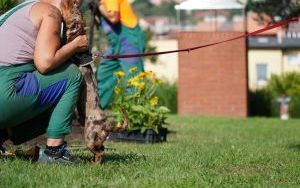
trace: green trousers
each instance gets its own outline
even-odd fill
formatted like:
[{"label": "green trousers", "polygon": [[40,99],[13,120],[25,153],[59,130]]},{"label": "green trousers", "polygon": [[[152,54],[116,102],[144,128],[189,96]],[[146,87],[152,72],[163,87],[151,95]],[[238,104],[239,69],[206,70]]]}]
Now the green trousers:
[{"label": "green trousers", "polygon": [[[137,57],[135,58],[111,59],[103,59],[98,65],[96,75],[97,82],[98,88],[98,93],[100,97],[100,104],[103,109],[107,108],[112,97],[114,93],[114,88],[117,83],[117,79],[113,74],[118,71],[122,71],[126,73],[126,79],[130,79],[128,75],[129,71],[132,67],[137,67],[136,73],[129,75],[132,77],[144,70],[144,65],[142,57]],[[102,28],[106,33],[110,47],[106,53],[108,55],[114,55],[143,53],[145,50],[145,46],[144,35],[141,29],[138,25],[134,28],[129,28],[125,26],[121,25],[112,25],[103,20],[102,23]]]},{"label": "green trousers", "polygon": [[22,138],[16,138],[21,142],[45,132],[47,132],[48,138],[62,138],[71,132],[71,123],[75,106],[78,96],[82,79],[81,73],[76,65],[72,64],[67,64],[53,71],[43,75],[37,71],[33,63],[29,63],[25,64],[12,66],[0,66],[0,128],[12,128],[15,137],[24,137]]}]

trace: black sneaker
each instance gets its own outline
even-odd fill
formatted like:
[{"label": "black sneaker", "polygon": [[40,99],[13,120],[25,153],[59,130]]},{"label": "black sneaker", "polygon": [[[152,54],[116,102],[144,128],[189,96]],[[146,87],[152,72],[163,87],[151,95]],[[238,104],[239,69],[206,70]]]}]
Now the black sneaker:
[{"label": "black sneaker", "polygon": [[5,153],[5,149],[0,142],[0,154],[4,154]]},{"label": "black sneaker", "polygon": [[5,129],[0,129],[0,153],[3,154],[5,153],[5,147],[4,149],[3,144],[8,138],[7,130]]},{"label": "black sneaker", "polygon": [[66,142],[59,147],[58,151],[56,151],[54,152],[46,148],[47,149],[40,149],[39,154],[38,162],[40,163],[55,164],[72,164],[80,162],[80,161],[72,156],[70,151],[67,147]]}]

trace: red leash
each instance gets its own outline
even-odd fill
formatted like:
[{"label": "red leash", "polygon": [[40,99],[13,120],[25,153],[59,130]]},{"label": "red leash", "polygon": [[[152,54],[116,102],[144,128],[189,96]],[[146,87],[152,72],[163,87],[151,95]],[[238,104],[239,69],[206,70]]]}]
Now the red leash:
[{"label": "red leash", "polygon": [[253,32],[248,33],[229,39],[221,41],[208,44],[189,48],[174,50],[158,52],[147,53],[135,54],[114,55],[110,55],[102,56],[103,58],[110,59],[127,58],[142,57],[159,55],[172,53],[179,52],[189,52],[198,49],[215,45],[219,44],[224,43],[242,38],[245,38],[250,36],[254,36],[264,32],[281,26],[288,25],[289,23],[298,21],[300,17],[295,17],[290,19],[281,21],[279,22]]}]

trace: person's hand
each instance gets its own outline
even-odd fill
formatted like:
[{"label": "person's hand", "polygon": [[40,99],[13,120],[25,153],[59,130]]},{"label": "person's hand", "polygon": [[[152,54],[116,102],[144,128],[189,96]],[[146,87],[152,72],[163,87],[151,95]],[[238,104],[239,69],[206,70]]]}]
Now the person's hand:
[{"label": "person's hand", "polygon": [[83,52],[88,50],[88,39],[86,35],[81,35],[77,37],[71,42],[75,45],[75,51],[78,53]]}]

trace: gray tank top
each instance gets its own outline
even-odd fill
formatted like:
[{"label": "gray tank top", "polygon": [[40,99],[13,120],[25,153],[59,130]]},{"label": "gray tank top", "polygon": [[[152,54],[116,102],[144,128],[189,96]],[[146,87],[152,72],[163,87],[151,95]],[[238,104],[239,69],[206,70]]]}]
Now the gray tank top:
[{"label": "gray tank top", "polygon": [[31,21],[29,16],[31,8],[36,2],[26,6],[18,10],[9,17],[3,24],[0,28],[0,66],[6,66],[20,64],[27,63],[32,60],[33,60],[33,56],[35,47],[35,43],[37,34],[37,29]]}]

